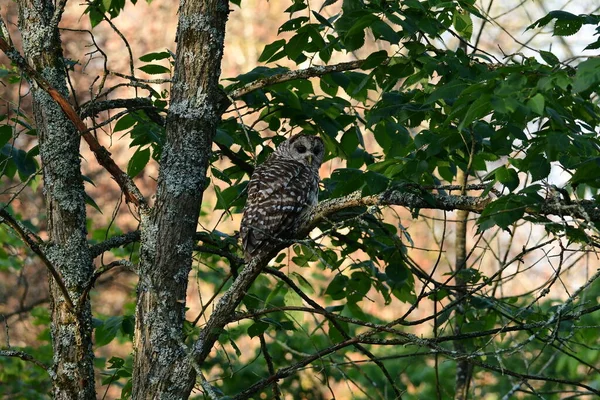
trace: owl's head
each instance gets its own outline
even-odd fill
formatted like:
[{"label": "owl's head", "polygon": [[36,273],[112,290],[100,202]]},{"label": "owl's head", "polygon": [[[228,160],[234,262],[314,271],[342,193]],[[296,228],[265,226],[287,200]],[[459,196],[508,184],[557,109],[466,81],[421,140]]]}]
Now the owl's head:
[{"label": "owl's head", "polygon": [[308,166],[313,169],[318,170],[324,158],[324,145],[322,139],[317,136],[309,135],[304,133],[300,133],[291,137],[277,147],[275,154],[280,157],[289,158]]}]

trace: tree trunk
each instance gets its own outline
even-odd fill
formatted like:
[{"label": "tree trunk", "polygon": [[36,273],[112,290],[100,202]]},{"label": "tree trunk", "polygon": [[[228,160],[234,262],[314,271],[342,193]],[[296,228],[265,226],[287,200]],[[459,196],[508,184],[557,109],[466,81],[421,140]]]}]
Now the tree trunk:
[{"label": "tree trunk", "polygon": [[195,382],[195,374],[181,346],[188,276],[191,266],[194,239],[213,137],[223,110],[218,84],[226,21],[230,4],[225,0],[183,0],[180,6],[175,71],[172,85],[171,102],[167,118],[166,141],[162,154],[155,207],[149,214],[142,216],[142,235],[134,352],[133,399],[166,398],[172,399],[187,398]]},{"label": "tree trunk", "polygon": [[[466,243],[467,237],[467,226],[469,211],[463,210],[458,210],[457,214],[455,248],[455,270],[456,276],[455,280],[457,288],[456,291],[456,297],[461,298],[465,296],[467,292],[466,284],[461,273],[466,269],[467,247]],[[471,364],[465,360],[458,360],[456,368],[455,389],[455,400],[467,400],[472,370]],[[466,298],[458,304],[456,311],[456,318],[455,335],[460,335],[462,331],[462,327],[464,320]],[[468,174],[460,169],[457,177],[458,183],[466,187]],[[455,341],[455,350],[461,354],[465,352],[465,347],[461,341]],[[464,197],[464,188],[462,194]]]},{"label": "tree trunk", "polygon": [[[44,192],[49,236],[51,245],[45,249],[49,260],[59,272],[72,301],[76,304],[93,272],[92,258],[86,240],[86,216],[83,181],[80,171],[79,146],[80,136],[70,121],[66,118],[61,109],[46,92],[32,84],[33,109],[43,168]],[[55,399],[95,399],[92,340],[92,318],[90,304],[87,298],[76,311],[70,308],[54,278],[49,274],[52,320],[51,329],[54,357],[52,370],[56,375],[53,385],[53,395]],[[68,92],[57,18],[53,21],[54,6],[51,0],[20,0],[19,5],[19,22],[24,52],[27,62],[67,98]]]}]

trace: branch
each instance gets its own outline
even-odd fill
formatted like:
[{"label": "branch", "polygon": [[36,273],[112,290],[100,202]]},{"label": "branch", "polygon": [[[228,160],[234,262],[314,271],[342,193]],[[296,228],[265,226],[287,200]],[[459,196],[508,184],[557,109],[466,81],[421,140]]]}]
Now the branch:
[{"label": "branch", "polygon": [[[304,228],[299,231],[299,237],[304,237],[315,227],[324,220],[336,213],[348,208],[366,206],[384,206],[395,205],[411,208],[444,210],[448,211],[463,210],[480,214],[493,199],[489,198],[467,196],[435,194],[428,194],[426,198],[413,190],[404,193],[401,189],[390,189],[380,194],[362,197],[359,190],[347,196],[323,201],[305,214],[303,224]],[[535,207],[527,207],[523,210],[530,215],[551,215],[562,216],[569,215],[574,218],[595,222],[600,221],[600,206],[593,201],[583,200],[573,204],[569,201],[559,200],[551,198]]]},{"label": "branch", "polygon": [[29,354],[21,351],[11,350],[0,350],[0,356],[9,357],[13,357],[22,359],[22,360],[30,362],[43,369],[49,373],[52,377],[53,373],[49,367]]},{"label": "branch", "polygon": [[356,343],[360,343],[360,337],[355,337],[348,340],[345,340],[305,358],[299,362],[290,366],[280,369],[273,375],[256,383],[232,398],[235,400],[241,400],[249,398],[255,393],[271,385],[279,380],[291,375],[300,369],[310,364],[314,361],[320,359],[329,354],[331,354],[341,349],[352,345]]},{"label": "branch", "polygon": [[90,246],[90,251],[92,258],[96,258],[103,253],[112,249],[120,247],[136,242],[140,241],[140,231],[136,230],[122,235],[112,237],[103,242]]},{"label": "branch", "polygon": [[481,213],[486,206],[491,202],[491,198],[486,198],[467,196],[459,196],[435,194],[428,194],[426,200],[424,196],[411,192],[411,193],[402,192],[400,189],[390,189],[380,194],[362,197],[360,191],[354,192],[346,196],[323,201],[306,213],[303,217],[302,229],[299,230],[299,237],[304,237],[315,227],[320,223],[336,213],[349,208],[369,206],[386,206],[393,205],[404,206],[409,208],[436,209],[449,211],[458,210],[466,210]]},{"label": "branch", "polygon": [[29,65],[23,57],[14,47],[10,46],[2,35],[0,38],[0,48],[13,63],[43,90],[61,107],[67,118],[71,121],[87,143],[99,162],[114,178],[123,192],[127,201],[137,205],[144,212],[149,211],[149,206],[141,193],[131,178],[123,171],[118,166],[110,156],[110,152],[105,147],[101,146],[95,137],[89,132],[87,127],[66,98],[36,71]]},{"label": "branch", "polygon": [[34,308],[42,304],[47,303],[51,300],[47,296],[46,298],[42,298],[34,301],[26,306],[10,312],[2,314],[0,314],[0,322],[4,322],[6,321],[13,316],[17,315],[19,316],[22,314],[27,313],[33,309]]},{"label": "branch", "polygon": [[[81,119],[85,119],[96,115],[100,112],[119,108],[125,108],[132,111],[142,108],[149,108],[154,107],[152,100],[144,97],[135,97],[137,98],[121,99],[117,99],[102,101],[92,101],[85,103],[81,106],[80,115]],[[164,125],[164,119],[161,119],[161,126]]]},{"label": "branch", "polygon": [[3,222],[10,226],[21,239],[34,253],[38,255],[46,267],[53,277],[62,294],[69,309],[73,311],[74,309],[74,305],[71,299],[62,277],[42,249],[44,242],[28,229],[15,219],[4,209],[0,209],[0,223]]},{"label": "branch", "polygon": [[100,276],[114,268],[121,266],[131,271],[135,271],[135,265],[129,261],[125,260],[119,260],[110,263],[101,267],[96,270],[90,279],[85,285],[81,295],[78,301],[78,311],[82,307],[95,283]]},{"label": "branch", "polygon": [[290,71],[264,78],[249,83],[237,89],[232,90],[229,94],[232,99],[237,99],[254,91],[275,84],[300,79],[323,76],[331,73],[359,69],[365,60],[357,60],[328,66],[315,66],[300,70]]},{"label": "branch", "polygon": [[[269,374],[274,375],[275,371],[272,359],[268,351],[268,348],[265,340],[264,333],[259,335],[260,344],[263,355],[268,368]],[[273,398],[276,400],[281,400],[281,393],[278,385],[276,381],[272,383]]]}]

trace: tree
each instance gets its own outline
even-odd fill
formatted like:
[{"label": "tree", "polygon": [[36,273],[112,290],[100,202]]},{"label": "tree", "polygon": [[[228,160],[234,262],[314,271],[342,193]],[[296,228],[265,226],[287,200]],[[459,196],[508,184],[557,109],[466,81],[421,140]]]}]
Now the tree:
[{"label": "tree", "polygon": [[[16,275],[29,255],[48,273],[50,315],[36,308],[33,317],[49,324],[51,347],[21,348],[10,344],[9,316],[4,317],[8,334],[0,355],[5,358],[6,393],[27,392],[27,398],[41,397],[50,388],[55,399],[95,399],[98,386],[122,385],[121,398],[188,398],[196,387],[206,398],[332,398],[483,398],[489,395],[551,398],[600,395],[598,338],[600,283],[597,261],[599,209],[597,191],[600,61],[592,55],[568,58],[528,46],[527,51],[501,56],[480,47],[481,34],[495,20],[486,8],[469,1],[389,2],[327,1],[320,5],[298,0],[286,8],[290,18],[278,29],[283,36],[265,47],[258,61],[266,64],[226,81],[220,78],[226,21],[231,7],[245,7],[236,0],[183,1],[180,5],[176,52],[156,52],[130,59],[130,74],[109,70],[105,62],[90,89],[70,86],[70,76],[83,64],[65,58],[59,27],[67,1],[19,0],[20,49],[12,39],[8,24],[2,23],[0,48],[12,63],[0,71],[6,85],[28,85],[33,117],[24,106],[6,110],[0,132],[3,205],[0,209],[3,271]],[[323,181],[322,202],[308,213],[294,241],[277,240],[277,250],[244,264],[235,235],[197,225],[206,210],[239,219],[249,174],[290,131],[321,135],[333,169]],[[100,206],[86,193],[80,160],[80,137],[115,183],[140,227],[129,232],[85,221]],[[93,312],[101,279],[120,268],[137,274],[136,310],[106,317]],[[527,27],[536,33],[548,28],[558,39],[592,26],[600,34],[600,15],[552,11]],[[102,144],[102,127],[123,133],[134,149],[125,172]],[[85,12],[93,26],[113,23],[123,10],[124,1],[88,1]],[[188,284],[192,268],[202,290],[214,292],[193,320],[186,319]],[[133,343],[133,357],[115,356],[95,368],[95,351],[115,339]],[[401,207],[409,209],[412,221],[431,221],[429,243],[413,238],[400,219],[408,215]],[[46,209],[35,224],[18,203],[26,194],[43,195]],[[132,179],[156,161],[159,166],[155,192]],[[117,87],[136,87],[134,98],[112,98]],[[591,39],[585,50],[592,54],[600,47],[600,40]],[[107,59],[91,30],[90,46]],[[139,69],[160,79],[136,78],[133,66]],[[214,190],[216,201],[206,206],[205,190]],[[169,82],[170,90],[160,93],[151,84]],[[106,88],[107,78],[117,75],[124,80]],[[82,92],[92,93],[87,103],[76,102]],[[20,141],[23,132],[34,136],[34,143]],[[537,276],[535,282],[522,284],[532,270]],[[104,119],[103,111],[125,110]],[[38,188],[38,174],[43,176],[43,191]],[[109,375],[99,382],[94,371]],[[286,62],[301,66],[292,68],[277,65]]]}]

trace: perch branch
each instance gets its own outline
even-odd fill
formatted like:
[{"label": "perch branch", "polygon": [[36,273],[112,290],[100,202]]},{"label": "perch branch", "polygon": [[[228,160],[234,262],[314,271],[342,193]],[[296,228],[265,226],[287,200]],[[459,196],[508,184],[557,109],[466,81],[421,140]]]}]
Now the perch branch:
[{"label": "perch branch", "polygon": [[110,156],[110,152],[104,147],[100,145],[96,138],[89,132],[87,127],[67,99],[36,71],[30,66],[22,56],[14,47],[10,46],[3,36],[0,39],[0,48],[17,67],[31,79],[43,90],[61,107],[67,118],[71,121],[87,143],[91,150],[95,155],[98,161],[114,178],[123,192],[127,201],[137,205],[143,212],[147,212],[149,209],[147,202],[131,178],[123,171],[119,167]]}]

